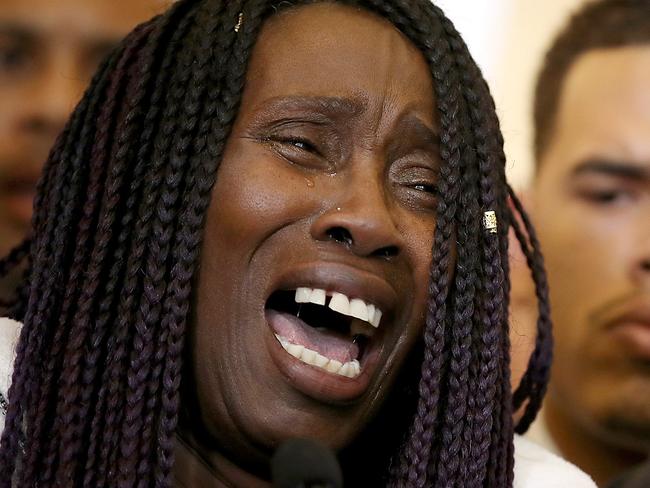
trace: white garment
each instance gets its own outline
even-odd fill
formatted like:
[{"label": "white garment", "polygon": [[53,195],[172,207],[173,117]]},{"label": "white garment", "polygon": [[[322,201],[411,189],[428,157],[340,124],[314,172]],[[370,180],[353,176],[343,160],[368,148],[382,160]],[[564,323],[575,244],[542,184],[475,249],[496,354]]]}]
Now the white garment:
[{"label": "white garment", "polygon": [[562,457],[561,451],[552,437],[548,428],[543,408],[537,416],[535,420],[529,428],[525,435],[525,438],[532,441],[548,450],[557,456]]},{"label": "white garment", "polygon": [[543,447],[523,437],[515,435],[514,443],[515,449],[514,488],[596,488],[596,485],[588,475],[572,464],[547,450]]},{"label": "white garment", "polygon": [[[5,318],[0,318],[0,394],[6,400],[11,379],[12,371],[12,365],[14,361],[15,351],[19,336],[21,323]],[[0,404],[0,432],[4,429],[5,412]]]},{"label": "white garment", "polygon": [[[548,451],[535,443],[516,435],[514,441],[515,453],[514,488],[595,488],[596,486],[590,478],[576,467]],[[6,398],[11,375],[11,369],[15,356],[15,347],[17,343],[21,324],[10,319],[0,318],[0,393]],[[0,413],[0,433],[4,425],[4,414]]]}]

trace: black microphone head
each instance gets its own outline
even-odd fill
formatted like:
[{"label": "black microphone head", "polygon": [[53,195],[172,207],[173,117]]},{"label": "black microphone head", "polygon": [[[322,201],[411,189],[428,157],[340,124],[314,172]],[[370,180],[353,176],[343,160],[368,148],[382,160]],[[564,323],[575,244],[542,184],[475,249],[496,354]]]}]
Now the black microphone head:
[{"label": "black microphone head", "polygon": [[274,488],[343,488],[343,477],[339,463],[331,450],[315,441],[306,439],[292,439],[283,443],[276,451],[271,462],[271,471]]}]

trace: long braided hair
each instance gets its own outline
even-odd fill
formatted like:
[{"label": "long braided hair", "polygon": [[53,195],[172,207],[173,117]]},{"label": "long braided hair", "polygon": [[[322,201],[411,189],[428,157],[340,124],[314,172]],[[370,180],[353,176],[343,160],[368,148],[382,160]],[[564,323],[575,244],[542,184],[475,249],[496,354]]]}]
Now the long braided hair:
[{"label": "long braided hair", "polygon": [[[264,20],[279,10],[310,2],[267,0],[180,0],[166,13],[136,28],[103,64],[49,156],[38,190],[31,236],[0,264],[0,274],[22,265],[25,271],[11,315],[24,323],[18,347],[4,432],[0,441],[0,486],[119,487],[171,486],[174,438],[178,421],[184,339],[206,212],[223,150],[240,103],[249,57]],[[363,455],[348,448],[345,477],[352,481],[361,471],[353,460],[374,459],[374,469],[363,473],[364,486],[448,487],[512,487],[513,478],[513,431],[525,431],[539,408],[548,377],[551,345],[547,292],[539,246],[526,215],[505,181],[503,143],[489,90],[459,34],[441,11],[427,0],[351,0],[344,3],[360,6],[392,22],[425,55],[434,81],[441,140],[437,216],[426,323],[421,343],[411,362],[417,373],[406,377],[383,411],[399,412],[396,435],[367,445]],[[507,232],[513,225],[535,278],[540,307],[536,347],[521,385],[512,395],[509,369]],[[482,222],[485,211],[495,211],[499,224],[496,234],[486,231]],[[377,470],[375,451],[386,454],[386,470]],[[513,425],[512,412],[522,406],[526,409],[518,427]],[[372,423],[365,436],[373,436]]]}]

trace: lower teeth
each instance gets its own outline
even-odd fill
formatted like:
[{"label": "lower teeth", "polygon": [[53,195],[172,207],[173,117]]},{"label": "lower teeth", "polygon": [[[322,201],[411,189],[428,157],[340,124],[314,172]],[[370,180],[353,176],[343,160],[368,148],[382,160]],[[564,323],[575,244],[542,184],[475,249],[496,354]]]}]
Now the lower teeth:
[{"label": "lower teeth", "polygon": [[315,351],[309,349],[299,344],[294,344],[276,333],[276,338],[287,352],[304,363],[309,364],[334,374],[351,378],[357,378],[360,374],[361,370],[359,361],[355,359],[346,363],[342,363],[334,359],[328,358]]}]

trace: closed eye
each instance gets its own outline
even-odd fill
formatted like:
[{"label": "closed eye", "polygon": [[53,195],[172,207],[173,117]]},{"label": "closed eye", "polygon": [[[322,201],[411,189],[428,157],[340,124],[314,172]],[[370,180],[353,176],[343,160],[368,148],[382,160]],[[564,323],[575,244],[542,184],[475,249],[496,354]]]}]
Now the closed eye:
[{"label": "closed eye", "polygon": [[277,138],[277,137],[272,139],[272,142],[289,145],[295,148],[312,153],[319,155],[321,155],[317,148],[315,144],[308,140],[304,138],[298,137],[289,137]]},{"label": "closed eye", "polygon": [[413,185],[413,188],[418,191],[424,192],[432,194],[436,194],[437,190],[436,185],[429,184],[425,183],[418,183]]},{"label": "closed eye", "polygon": [[333,172],[335,156],[332,156],[332,151],[328,146],[328,142],[316,142],[311,138],[307,138],[302,135],[286,134],[271,134],[258,140],[266,145],[276,154],[286,161],[293,165],[311,170]]}]

